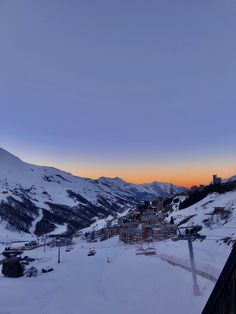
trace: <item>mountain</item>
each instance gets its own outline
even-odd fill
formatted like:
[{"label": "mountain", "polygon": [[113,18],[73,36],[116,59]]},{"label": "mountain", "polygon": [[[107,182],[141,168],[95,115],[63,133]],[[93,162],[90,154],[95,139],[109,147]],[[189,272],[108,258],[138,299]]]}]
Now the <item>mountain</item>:
[{"label": "mountain", "polygon": [[[58,228],[73,232],[78,229],[86,227],[99,218],[103,218],[132,207],[140,200],[153,200],[160,196],[165,196],[169,194],[171,184],[165,183],[154,182],[150,184],[141,184],[137,185],[126,182],[119,178],[109,178],[103,177],[96,179],[82,178],[52,167],[37,166],[25,162],[0,147],[0,218],[5,226],[10,229],[32,233],[39,235],[54,231]],[[182,187],[173,186],[173,191],[178,193],[184,190]]]},{"label": "mountain", "polygon": [[[166,196],[170,194],[171,185],[170,183],[166,183],[154,181],[155,182],[144,184],[136,184],[128,183],[125,181],[117,177],[113,178],[102,177],[98,179],[98,181],[108,185],[111,187],[118,187],[123,190],[127,191],[132,194],[135,198],[136,200],[140,201],[147,200],[151,201],[159,197]],[[174,194],[184,192],[182,191],[187,189],[186,188],[174,185],[173,186],[173,190]]]},{"label": "mountain", "polygon": [[229,178],[225,180],[222,181],[226,182],[232,182],[236,181],[236,175],[235,175],[233,176],[232,176]]}]

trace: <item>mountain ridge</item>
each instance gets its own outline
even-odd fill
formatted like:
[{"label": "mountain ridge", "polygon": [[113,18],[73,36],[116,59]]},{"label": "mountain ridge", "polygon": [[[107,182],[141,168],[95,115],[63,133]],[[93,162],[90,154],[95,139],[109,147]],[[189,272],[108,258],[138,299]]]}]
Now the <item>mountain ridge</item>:
[{"label": "mountain ridge", "polygon": [[[133,206],[142,200],[150,200],[169,195],[170,189],[170,183],[154,182],[150,184],[137,185],[129,183],[118,177],[114,178],[102,177],[97,179],[83,178],[53,167],[39,166],[27,163],[0,147],[0,217],[2,221],[7,222],[8,228],[15,228],[20,231],[36,233],[38,235],[53,231],[59,225],[67,224],[68,229],[73,230],[86,227],[96,219],[120,212],[128,208]],[[178,193],[183,191],[183,187],[173,186],[174,192]]]}]

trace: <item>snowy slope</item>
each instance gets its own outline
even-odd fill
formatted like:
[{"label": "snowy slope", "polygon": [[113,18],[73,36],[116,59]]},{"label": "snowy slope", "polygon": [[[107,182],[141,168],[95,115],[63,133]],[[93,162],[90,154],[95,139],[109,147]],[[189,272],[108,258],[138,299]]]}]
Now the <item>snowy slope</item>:
[{"label": "snowy slope", "polygon": [[[208,298],[231,250],[232,240],[236,239],[236,190],[221,194],[213,193],[186,209],[179,210],[178,204],[173,202],[173,210],[170,214],[180,226],[188,226],[199,224],[203,226],[201,233],[206,235],[206,239],[202,241],[196,240],[193,244],[196,268],[198,272],[197,278],[201,296],[194,296],[192,292],[192,275],[188,270],[190,265],[187,241],[176,241],[169,240],[156,242],[157,257],[135,256],[136,246],[124,245],[115,237],[106,241],[89,244],[77,239],[74,249],[67,253],[62,248],[61,255],[62,263],[57,265],[57,248],[47,248],[45,253],[42,247],[28,253],[30,256],[38,258],[32,265],[36,266],[39,270],[43,267],[52,266],[54,271],[48,274],[39,274],[37,278],[23,278],[10,280],[0,276],[2,291],[0,298],[1,310],[16,314],[41,313],[43,307],[44,314],[59,313],[74,314],[80,312],[84,314],[107,313],[143,313],[152,314],[156,313],[167,314],[173,313],[173,309],[176,314],[188,313],[197,314],[201,312]],[[87,257],[88,248],[93,245],[98,253],[93,257]],[[108,219],[101,219],[89,227],[91,231],[98,223],[101,228]],[[9,291],[16,296],[13,303]],[[225,208],[219,211],[214,208]]]},{"label": "snowy slope", "polygon": [[[195,297],[192,292],[192,280],[191,273],[183,269],[171,265],[155,257],[141,256],[135,256],[135,247],[119,245],[117,237],[103,242],[93,243],[97,253],[94,257],[87,257],[89,245],[84,242],[77,242],[71,252],[61,251],[61,263],[57,265],[57,248],[51,248],[47,247],[45,253],[42,247],[26,253],[31,257],[39,258],[31,264],[35,266],[40,270],[47,265],[54,268],[53,272],[46,274],[39,273],[37,278],[7,278],[0,276],[1,293],[0,297],[1,311],[5,313],[24,314],[51,314],[55,313],[60,314],[95,314],[99,313],[110,314],[118,314],[122,313],[133,314],[145,313],[150,314],[158,313],[165,314],[175,313],[180,314],[187,313],[196,314],[200,313],[212,289],[214,284],[205,278],[199,277],[201,296]],[[110,263],[106,263],[108,256]],[[14,294],[14,302],[11,301]]]},{"label": "snowy slope", "polygon": [[[222,194],[214,193],[210,194],[202,200],[185,209],[179,210],[178,208],[178,204],[174,203],[173,206],[175,210],[169,214],[174,217],[175,223],[182,227],[190,227],[194,225],[201,225],[202,227],[200,234],[207,236],[204,241],[195,240],[193,245],[194,247],[197,269],[202,272],[205,272],[214,278],[217,279],[222,269],[231,250],[233,244],[236,240],[236,190]],[[178,265],[189,265],[188,248],[187,241],[180,241],[174,242],[169,240],[164,244],[160,244],[160,256],[162,255],[165,260],[173,261]]]},{"label": "snowy slope", "polygon": [[231,182],[236,181],[236,175],[235,175],[233,176],[232,176],[229,178],[225,180],[222,181],[226,182]]},{"label": "snowy slope", "polygon": [[[44,233],[53,231],[57,226],[67,224],[69,229],[72,230],[88,226],[94,219],[103,218],[113,213],[122,211],[133,206],[139,199],[154,199],[162,195],[167,195],[169,191],[170,185],[166,183],[160,183],[141,185],[130,184],[118,178],[107,178],[103,177],[96,180],[74,176],[69,173],[50,167],[35,166],[24,162],[15,156],[0,148],[0,218],[7,223],[8,227],[27,232],[35,233],[39,235]],[[174,187],[174,191],[179,192],[182,188]]]},{"label": "snowy slope", "polygon": [[[205,240],[202,241],[198,240],[194,241],[194,246],[197,270],[202,273],[216,280],[217,279],[230,252],[233,244],[236,240],[236,190],[222,194],[214,193],[207,195],[204,199],[185,209],[179,210],[179,204],[173,201],[172,204],[173,210],[168,213],[169,217],[167,219],[169,220],[171,216],[173,217],[175,222],[180,228],[185,227],[190,227],[194,225],[201,225],[202,227],[201,234],[206,236]],[[174,264],[182,266],[185,268],[189,269],[190,265],[187,241],[182,241],[184,240],[173,242],[171,239],[158,243],[158,248],[159,257]],[[99,220],[88,228],[84,229],[84,231],[91,231],[95,228],[100,228],[104,227],[109,219],[109,217],[105,220]],[[182,195],[179,199],[183,201],[187,197]],[[184,232],[184,228],[180,230]]]}]

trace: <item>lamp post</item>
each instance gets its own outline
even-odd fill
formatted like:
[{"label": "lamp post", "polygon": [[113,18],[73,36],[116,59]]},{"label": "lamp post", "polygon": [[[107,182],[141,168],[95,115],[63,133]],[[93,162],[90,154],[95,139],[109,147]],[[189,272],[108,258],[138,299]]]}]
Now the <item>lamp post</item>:
[{"label": "lamp post", "polygon": [[46,237],[44,235],[43,239],[44,243],[44,253],[46,249]]},{"label": "lamp post", "polygon": [[58,265],[61,261],[60,250],[61,243],[59,241],[58,252]]}]

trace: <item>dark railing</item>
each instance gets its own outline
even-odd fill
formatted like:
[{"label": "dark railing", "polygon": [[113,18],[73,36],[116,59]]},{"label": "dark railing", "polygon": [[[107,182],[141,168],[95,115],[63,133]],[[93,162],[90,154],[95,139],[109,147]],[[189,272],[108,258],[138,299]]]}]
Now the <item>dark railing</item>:
[{"label": "dark railing", "polygon": [[235,244],[223,269],[209,298],[201,314],[236,314],[236,246]]}]

